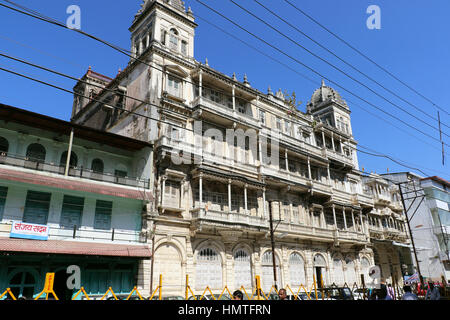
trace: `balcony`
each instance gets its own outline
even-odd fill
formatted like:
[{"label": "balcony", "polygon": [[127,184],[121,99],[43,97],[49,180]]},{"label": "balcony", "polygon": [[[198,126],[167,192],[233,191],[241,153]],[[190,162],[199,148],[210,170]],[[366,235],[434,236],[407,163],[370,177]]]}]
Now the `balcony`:
[{"label": "balcony", "polygon": [[[211,113],[216,116],[218,115],[222,117],[231,121],[240,123],[246,126],[256,129],[260,129],[260,125],[259,121],[247,113],[242,113],[238,111],[232,109],[225,104],[213,101],[205,97],[196,97],[191,103],[191,107],[195,109],[199,109],[206,112]],[[252,109],[247,105],[247,112]]]},{"label": "balcony", "polygon": [[[150,179],[143,179],[132,177],[115,175],[111,173],[100,173],[85,169],[81,166],[80,168],[76,167],[72,167],[69,169],[68,176],[73,177],[90,180],[127,186],[149,189],[150,185]],[[53,163],[49,163],[31,160],[25,157],[9,154],[4,154],[0,155],[0,165],[11,166],[18,168],[22,168],[33,171],[37,173],[47,173],[60,175],[62,178],[65,173],[65,167],[57,165]]]},{"label": "balcony", "polygon": [[322,156],[330,160],[333,160],[337,162],[342,163],[351,167],[354,167],[353,160],[350,156],[347,156],[339,152],[327,148],[323,148],[322,151]]},{"label": "balcony", "polygon": [[[145,243],[147,240],[145,236],[139,231],[133,230],[119,229],[117,228],[109,230],[102,230],[84,226],[79,227],[75,226],[71,228],[64,227],[57,224],[48,224],[49,232],[48,240],[74,241],[87,242],[113,243],[122,244]],[[0,237],[9,237],[11,230],[12,221],[4,223],[0,223]]]},{"label": "balcony", "polygon": [[267,220],[261,217],[248,215],[247,214],[235,213],[217,210],[207,210],[204,208],[195,208],[191,210],[191,216],[192,220],[196,220],[203,223],[210,223],[214,225],[227,225],[225,226],[234,225],[241,225],[245,227],[256,228],[269,228],[269,224]]}]

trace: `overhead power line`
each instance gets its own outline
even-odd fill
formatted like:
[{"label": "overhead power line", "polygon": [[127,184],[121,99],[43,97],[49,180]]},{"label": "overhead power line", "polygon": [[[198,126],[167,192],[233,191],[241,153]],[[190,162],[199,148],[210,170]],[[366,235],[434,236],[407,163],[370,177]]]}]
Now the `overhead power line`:
[{"label": "overhead power line", "polygon": [[[343,70],[327,60],[316,54],[298,42],[276,28],[266,21],[234,1],[235,0],[229,0],[234,4],[241,9],[261,22],[276,32],[296,45],[315,57],[333,68],[360,85],[364,87],[380,98],[384,100],[398,109],[404,112],[415,119],[433,129],[439,132],[439,128],[432,125],[418,117],[402,107],[377,92],[367,85],[352,76]],[[444,135],[450,137],[450,136],[443,132]],[[201,1],[195,0],[199,2]]]},{"label": "overhead power line", "polygon": [[[286,56],[297,63],[308,69],[322,78],[332,83],[343,90],[349,93],[353,96],[361,100],[382,112],[407,126],[416,131],[417,131],[433,140],[437,141],[441,143],[440,140],[417,128],[418,127],[413,126],[396,116],[391,114],[380,107],[370,102],[351,91],[344,87],[338,83],[330,79],[306,64],[288,54],[272,44],[253,33],[243,27],[226,16],[214,9],[199,0],[194,0],[219,15],[233,24],[239,28],[282,54]],[[449,146],[449,145],[444,143]]]},{"label": "overhead power line", "polygon": [[[75,93],[69,90],[68,90],[54,86],[52,87],[54,87],[61,90],[61,89],[69,93],[75,94]],[[116,107],[122,111],[125,111],[129,113],[134,113],[132,112],[118,107]],[[103,42],[101,39],[95,37],[94,39],[98,41]],[[156,119],[149,117],[150,118],[153,120],[164,122],[159,119]],[[43,82],[38,80],[29,78],[31,80],[37,81],[43,83]],[[178,127],[181,129],[186,130],[186,128],[179,126]],[[145,101],[141,101],[141,102],[146,103],[150,105],[151,105],[153,105],[149,103]],[[160,108],[162,107],[152,104],[156,107]],[[178,126],[171,124],[173,123],[170,123],[172,126],[176,127]],[[98,102],[103,103],[105,102],[98,100]],[[133,59],[137,60],[139,60],[133,57],[132,57]],[[136,115],[142,116],[144,116],[140,114],[138,114]],[[128,97],[134,99],[136,98],[130,97]],[[158,69],[163,72],[165,71]],[[3,71],[6,71],[4,68]],[[65,27],[64,25],[61,26]],[[71,77],[74,79],[76,78]]]},{"label": "overhead power line", "polygon": [[379,64],[362,52],[348,42],[315,19],[290,1],[288,0],[283,0],[296,10],[313,22],[329,33],[334,37],[356,52],[370,62],[386,73],[416,94],[431,104],[436,108],[444,112],[448,115],[450,115],[450,113],[428,98],[409,85],[405,82],[400,79],[391,72]]},{"label": "overhead power line", "polygon": [[[185,131],[190,131],[195,133],[193,129],[188,129],[184,127],[170,123],[166,121],[158,119],[142,114],[132,111],[127,110],[117,106],[111,105],[107,105],[104,101],[81,94],[76,93],[72,91],[55,85],[48,82],[37,79],[18,72],[13,71],[5,68],[0,67],[0,70],[9,73],[19,76],[24,78],[53,88],[73,95],[77,95],[100,103],[105,104],[109,107],[130,114],[143,117],[152,120],[168,124],[174,127],[181,129]],[[368,154],[374,156],[379,157],[383,157],[387,158],[396,163],[402,166],[407,168],[416,170],[420,172],[426,176],[429,176],[420,169],[405,165],[387,155],[381,154],[374,154],[354,148],[349,146],[350,149]],[[161,107],[148,102],[144,102],[146,105],[153,106],[160,108]],[[366,173],[357,169],[356,171],[367,174]]]},{"label": "overhead power line", "polygon": [[[257,0],[252,0],[276,17],[307,38],[326,51],[338,59],[357,72],[373,82],[388,92],[404,102],[408,104],[418,111],[425,115],[434,121],[439,122],[439,120],[435,117],[426,112],[421,108],[417,106],[409,101],[403,98],[379,82],[357,68],[347,61],[340,57],[335,53],[319,42],[315,40],[310,36],[294,25],[282,17],[266,6],[261,3]],[[449,128],[450,127],[445,124],[441,122],[441,124]]]},{"label": "overhead power line", "polygon": [[[239,27],[245,31],[258,39],[268,45],[302,65],[317,74],[321,77],[333,83],[344,90],[382,112],[394,118],[398,121],[432,139],[441,142],[435,138],[413,126],[410,125],[401,119],[387,112],[381,108],[373,104],[362,98],[333,81],[322,75],[313,69],[287,54],[270,44],[266,41],[255,35],[219,13],[215,10],[211,8],[197,0],[196,1],[209,8],[215,12]],[[0,5],[7,8],[40,20],[45,22],[49,22],[60,27],[74,31],[78,31],[75,29],[71,29],[62,23],[55,20],[52,22],[53,19],[48,18],[42,15],[38,17],[32,13],[24,12],[21,10],[0,3]],[[151,67],[156,69],[155,66],[149,64],[125,52],[118,47],[103,40],[97,37],[88,34],[84,32],[82,32],[90,37],[90,38],[102,43],[118,51],[136,61],[138,61]],[[13,3],[12,0],[8,2]]]}]

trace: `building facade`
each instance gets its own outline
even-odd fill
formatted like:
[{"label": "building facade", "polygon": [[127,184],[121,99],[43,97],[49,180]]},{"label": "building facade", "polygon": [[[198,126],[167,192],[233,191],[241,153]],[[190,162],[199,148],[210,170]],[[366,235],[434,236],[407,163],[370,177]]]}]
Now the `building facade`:
[{"label": "building facade", "polygon": [[[369,224],[382,208],[389,208],[389,214],[397,223],[380,231],[383,239],[390,237],[407,246],[408,242],[397,202],[381,202],[365,191],[356,153],[357,143],[352,133],[350,108],[337,91],[323,83],[313,94],[305,113],[298,110],[293,99],[284,95],[281,91],[264,93],[252,87],[247,77],[240,81],[234,75],[228,76],[194,59],[195,18],[193,13],[179,0],[148,0],[143,3],[130,28],[133,55],[127,67],[113,79],[103,77],[104,81],[95,81],[96,74],[89,70],[76,87],[71,122],[154,143],[152,192],[155,200],[148,213],[148,229],[154,236],[155,253],[152,266],[145,272],[153,276],[150,284],[154,290],[162,273],[165,294],[184,294],[187,277],[191,288],[200,295],[208,285],[214,292],[220,292],[226,286],[233,289],[243,286],[249,291],[255,287],[255,275],[261,276],[263,290],[268,291],[274,283],[272,258],[275,254],[278,287],[298,288],[302,284],[309,287],[315,279],[327,286],[333,283],[338,285],[360,283],[362,274],[367,275],[368,268],[376,263],[376,252],[380,257],[392,249],[392,263],[400,264],[392,243],[374,244],[374,227]],[[275,231],[275,253],[271,250],[269,216],[273,216]],[[400,281],[394,272],[401,272],[399,268],[385,273],[387,279]],[[84,99],[92,91],[94,99]],[[145,290],[152,291],[146,282]]]},{"label": "building facade", "polygon": [[384,175],[385,177],[402,184],[402,191],[404,195],[405,206],[410,208],[407,213],[410,220],[411,231],[414,242],[421,275],[426,279],[434,281],[441,281],[443,278],[448,284],[449,278],[449,226],[449,182],[444,179],[437,177],[430,177],[426,178],[410,172],[392,174]]},{"label": "building facade", "polygon": [[150,189],[151,156],[152,150],[151,144],[81,126],[68,122],[0,104],[0,290],[10,288],[16,297],[34,298],[43,290],[46,273],[55,272],[55,291],[59,299],[70,299],[78,290],[67,287],[67,278],[74,273],[70,266],[76,266],[81,272],[81,284],[92,298],[101,297],[111,285],[117,294],[131,292],[134,286],[140,286],[145,281],[144,268],[150,263],[151,251],[147,243],[146,206],[153,201]]}]

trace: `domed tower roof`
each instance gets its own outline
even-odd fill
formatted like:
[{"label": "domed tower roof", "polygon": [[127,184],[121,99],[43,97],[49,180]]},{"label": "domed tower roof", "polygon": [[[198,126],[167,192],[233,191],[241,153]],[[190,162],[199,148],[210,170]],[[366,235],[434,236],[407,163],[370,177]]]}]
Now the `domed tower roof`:
[{"label": "domed tower roof", "polygon": [[334,89],[328,86],[326,86],[324,80],[322,80],[322,84],[320,88],[319,88],[314,92],[310,101],[307,106],[307,111],[310,113],[319,107],[326,103],[335,102],[347,109],[349,109],[347,103],[342,98],[340,94]]},{"label": "domed tower roof", "polygon": [[184,13],[186,12],[185,4],[184,1],[180,0],[143,0],[143,2],[141,5],[141,7],[135,16],[135,21],[153,2],[157,1],[162,3],[167,4],[181,12]]}]

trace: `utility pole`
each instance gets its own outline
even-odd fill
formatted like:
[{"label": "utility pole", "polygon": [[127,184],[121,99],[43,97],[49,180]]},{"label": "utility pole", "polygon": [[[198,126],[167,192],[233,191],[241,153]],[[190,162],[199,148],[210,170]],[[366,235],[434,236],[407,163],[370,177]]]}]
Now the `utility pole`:
[{"label": "utility pole", "polygon": [[272,253],[273,273],[274,277],[275,289],[278,290],[277,281],[276,267],[275,250],[274,231],[273,227],[272,208],[272,203],[273,202],[269,201],[269,212],[270,232],[271,241]]},{"label": "utility pole", "polygon": [[152,294],[153,290],[153,283],[154,267],[155,249],[155,241],[156,225],[156,221],[153,221],[152,241],[152,247],[151,266],[151,270],[150,289],[150,294]]},{"label": "utility pole", "polygon": [[406,208],[402,190],[401,185],[405,183],[406,182],[401,183],[398,183],[399,189],[400,194],[404,210],[405,210],[405,214],[409,231],[413,248],[415,258],[421,286],[422,289],[424,284],[423,282],[423,278],[421,274],[419,263],[418,259],[415,245],[413,235],[411,229],[410,222],[408,217],[408,213]]}]

